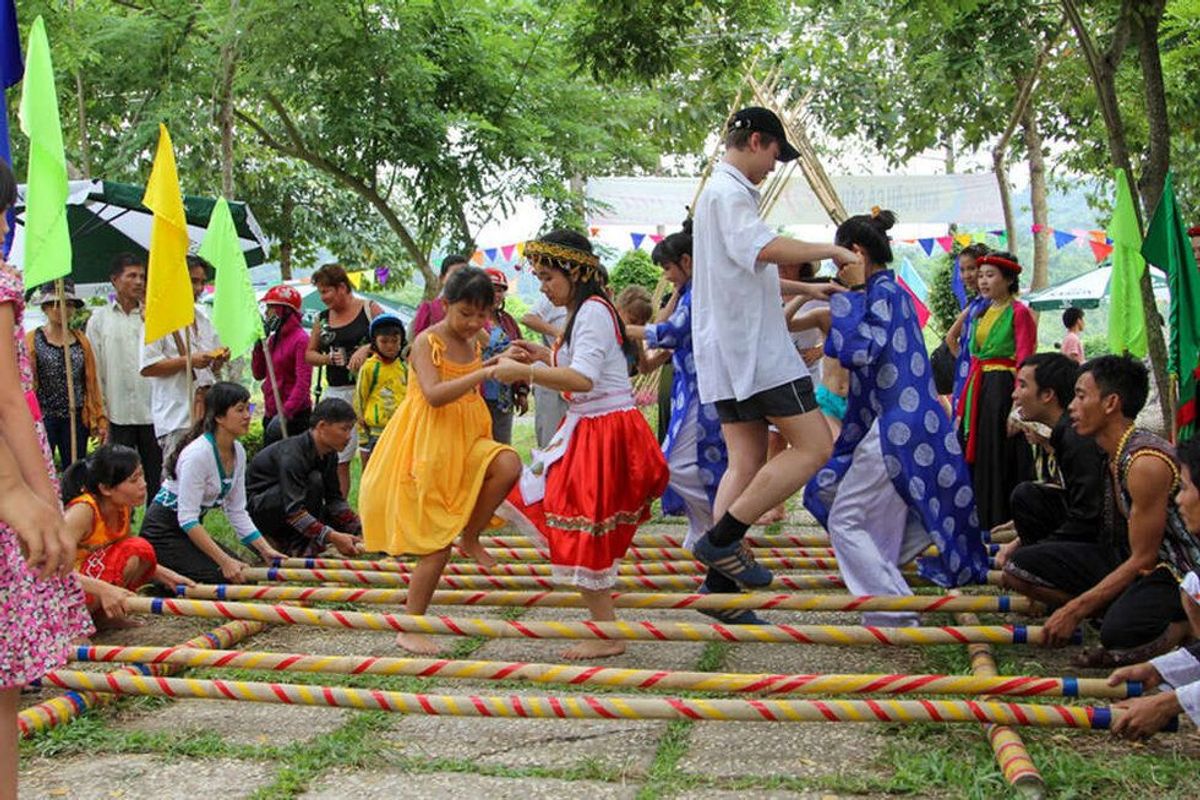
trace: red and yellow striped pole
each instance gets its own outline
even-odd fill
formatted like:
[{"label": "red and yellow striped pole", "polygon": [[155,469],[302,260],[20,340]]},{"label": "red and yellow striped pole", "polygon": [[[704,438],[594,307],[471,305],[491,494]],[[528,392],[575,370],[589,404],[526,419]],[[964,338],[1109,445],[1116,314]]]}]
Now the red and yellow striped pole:
[{"label": "red and yellow striped pole", "polygon": [[474,661],[404,657],[370,657],[134,646],[81,646],[74,651],[75,661],[103,663],[138,663],[184,667],[229,668],[286,672],[391,676],[402,675],[427,678],[504,681],[514,680],[553,685],[623,687],[638,689],[766,695],[807,694],[829,695],[858,694],[1002,695],[1020,697],[1067,697],[1121,699],[1141,694],[1141,685],[1134,681],[1110,687],[1104,678],[1047,678],[1032,676],[993,676],[873,674],[752,674],[673,671],[542,663]]},{"label": "red and yellow striped pole", "polygon": [[417,632],[432,635],[477,636],[489,638],[588,639],[635,641],[704,641],[852,645],[893,645],[918,646],[983,642],[995,644],[1039,644],[1042,639],[1041,627],[1009,626],[880,628],[861,626],[815,625],[729,625],[673,622],[597,621],[568,622],[477,619],[354,612],[244,603],[134,597],[125,601],[129,612],[253,620],[263,622],[365,630]]},{"label": "red and yellow striped pole", "polygon": [[[994,613],[1041,613],[1042,607],[1025,597],[1002,595],[950,596],[945,595],[871,596],[856,597],[844,595],[748,593],[728,594],[697,594],[613,592],[614,605],[621,608],[684,610],[787,610],[821,612],[904,611],[924,613],[970,611]],[[259,586],[219,584],[176,588],[180,597],[206,600],[343,602],[377,604],[404,604],[408,590],[337,587]],[[443,590],[433,593],[432,605],[583,608],[586,604],[578,592],[531,591],[480,591]]]},{"label": "red and yellow striped pole", "polygon": [[[85,691],[71,691],[60,697],[53,698],[23,710],[18,714],[18,725],[21,737],[25,737],[70,721],[87,709],[107,705],[117,698],[109,693]],[[261,622],[237,620],[229,622],[177,646],[197,651],[202,648],[220,649],[229,647],[263,630],[266,626]],[[160,674],[170,674],[178,670],[177,666],[163,665],[154,665],[150,668]],[[125,667],[112,674],[138,674],[141,670],[135,666]]]},{"label": "red and yellow striped pole", "polygon": [[[470,562],[452,562],[446,566],[448,574],[523,574],[550,575],[549,555],[534,550],[510,549],[505,551],[488,551],[501,562],[494,567],[484,569]],[[407,573],[415,568],[415,563],[393,560],[361,560],[314,558],[290,558],[274,561],[273,566],[288,569],[338,570]],[[704,574],[708,568],[692,559],[686,551],[664,548],[657,552],[680,555],[675,559],[633,559],[619,565],[619,575],[635,575]],[[764,567],[775,570],[815,570],[838,571],[838,566],[834,557],[806,557],[771,555],[757,555],[756,560]],[[903,572],[915,575],[915,565],[905,565]],[[532,554],[521,558],[505,558],[516,554]],[[777,550],[773,553],[793,552]]]},{"label": "red and yellow striped pole", "polygon": [[536,696],[519,695],[497,696],[419,694],[347,687],[156,677],[115,673],[103,674],[58,669],[48,674],[44,681],[67,689],[172,697],[183,697],[380,710],[413,714],[477,717],[584,719],[652,719],[763,722],[880,722],[997,723],[1011,725],[1106,730],[1123,711],[1106,707],[1047,705],[1022,703],[969,701],[714,699],[641,696],[586,695]]}]

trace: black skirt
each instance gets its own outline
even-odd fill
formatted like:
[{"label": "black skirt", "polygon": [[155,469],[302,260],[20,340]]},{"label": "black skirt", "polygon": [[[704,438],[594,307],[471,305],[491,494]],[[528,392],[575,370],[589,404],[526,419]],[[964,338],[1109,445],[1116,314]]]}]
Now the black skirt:
[{"label": "black skirt", "polygon": [[[140,534],[153,546],[159,564],[201,584],[223,584],[227,582],[218,565],[205,553],[196,546],[179,524],[176,511],[155,502],[146,511]],[[234,558],[242,558],[216,541],[219,547]]]},{"label": "black skirt", "polygon": [[979,406],[976,418],[976,439],[975,462],[971,466],[980,527],[986,531],[1011,519],[1010,497],[1018,483],[1032,479],[1032,458],[1031,447],[1021,432],[1009,437],[1007,430],[1007,422],[1011,409],[1015,378],[1012,372],[1004,370],[982,372],[976,396]]}]

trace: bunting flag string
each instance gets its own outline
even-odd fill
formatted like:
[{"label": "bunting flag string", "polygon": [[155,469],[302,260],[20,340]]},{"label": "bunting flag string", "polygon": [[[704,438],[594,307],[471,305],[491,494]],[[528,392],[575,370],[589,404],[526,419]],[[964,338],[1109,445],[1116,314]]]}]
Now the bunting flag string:
[{"label": "bunting flag string", "polygon": [[[1047,225],[1033,224],[1030,229],[1033,234],[1043,233],[1052,238],[1056,249],[1060,249],[1075,242],[1082,242],[1087,244],[1098,263],[1107,259],[1113,251],[1113,243],[1105,231],[1080,229],[1060,230]],[[944,252],[951,253],[956,245],[961,249],[976,241],[983,241],[985,236],[995,237],[1001,248],[1008,247],[1008,239],[1006,231],[1002,229],[993,229],[979,234],[965,233],[935,237],[904,239],[898,240],[903,243],[919,246],[928,258],[933,256],[935,247],[941,247]]]}]

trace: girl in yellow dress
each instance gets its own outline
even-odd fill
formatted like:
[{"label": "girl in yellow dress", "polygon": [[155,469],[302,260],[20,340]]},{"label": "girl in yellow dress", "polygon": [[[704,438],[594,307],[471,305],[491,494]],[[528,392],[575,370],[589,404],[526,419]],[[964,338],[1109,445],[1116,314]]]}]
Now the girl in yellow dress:
[{"label": "girl in yellow dress", "polygon": [[[448,308],[445,319],[422,332],[414,341],[410,356],[410,381],[406,397],[384,429],[361,480],[360,507],[365,543],[369,550],[421,556],[411,578],[406,605],[408,614],[424,615],[450,554],[452,541],[461,534],[462,548],[484,567],[495,566],[478,537],[520,476],[522,465],[516,451],[491,439],[491,416],[477,387],[494,376],[494,361],[482,362],[477,338],[490,316],[495,297],[490,277],[478,268],[463,268],[452,276],[442,292]],[[437,655],[442,649],[425,635],[400,632],[396,644],[416,654]],[[504,354],[511,358],[525,358],[522,349],[514,348]]]}]

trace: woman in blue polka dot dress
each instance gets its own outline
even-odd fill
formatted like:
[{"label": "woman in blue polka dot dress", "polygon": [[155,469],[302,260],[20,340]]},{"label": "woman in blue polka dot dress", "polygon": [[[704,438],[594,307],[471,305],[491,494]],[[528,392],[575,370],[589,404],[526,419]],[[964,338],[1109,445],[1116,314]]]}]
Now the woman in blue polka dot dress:
[{"label": "woman in blue polka dot dress", "polygon": [[[939,402],[915,309],[887,264],[893,260],[887,233],[896,220],[892,212],[875,210],[871,214],[852,217],[838,227],[834,243],[859,253],[865,266],[848,265],[839,276],[853,290],[831,297],[831,328],[825,351],[850,370],[850,392],[845,422],[830,460],[805,487],[805,505],[828,530],[846,587],[855,595],[907,595],[912,593],[899,568],[934,543],[939,553],[917,559],[919,574],[946,588],[985,580],[988,562],[975,515],[973,489],[953,424]],[[918,624],[916,614],[865,613],[864,624],[899,626]]]}]

